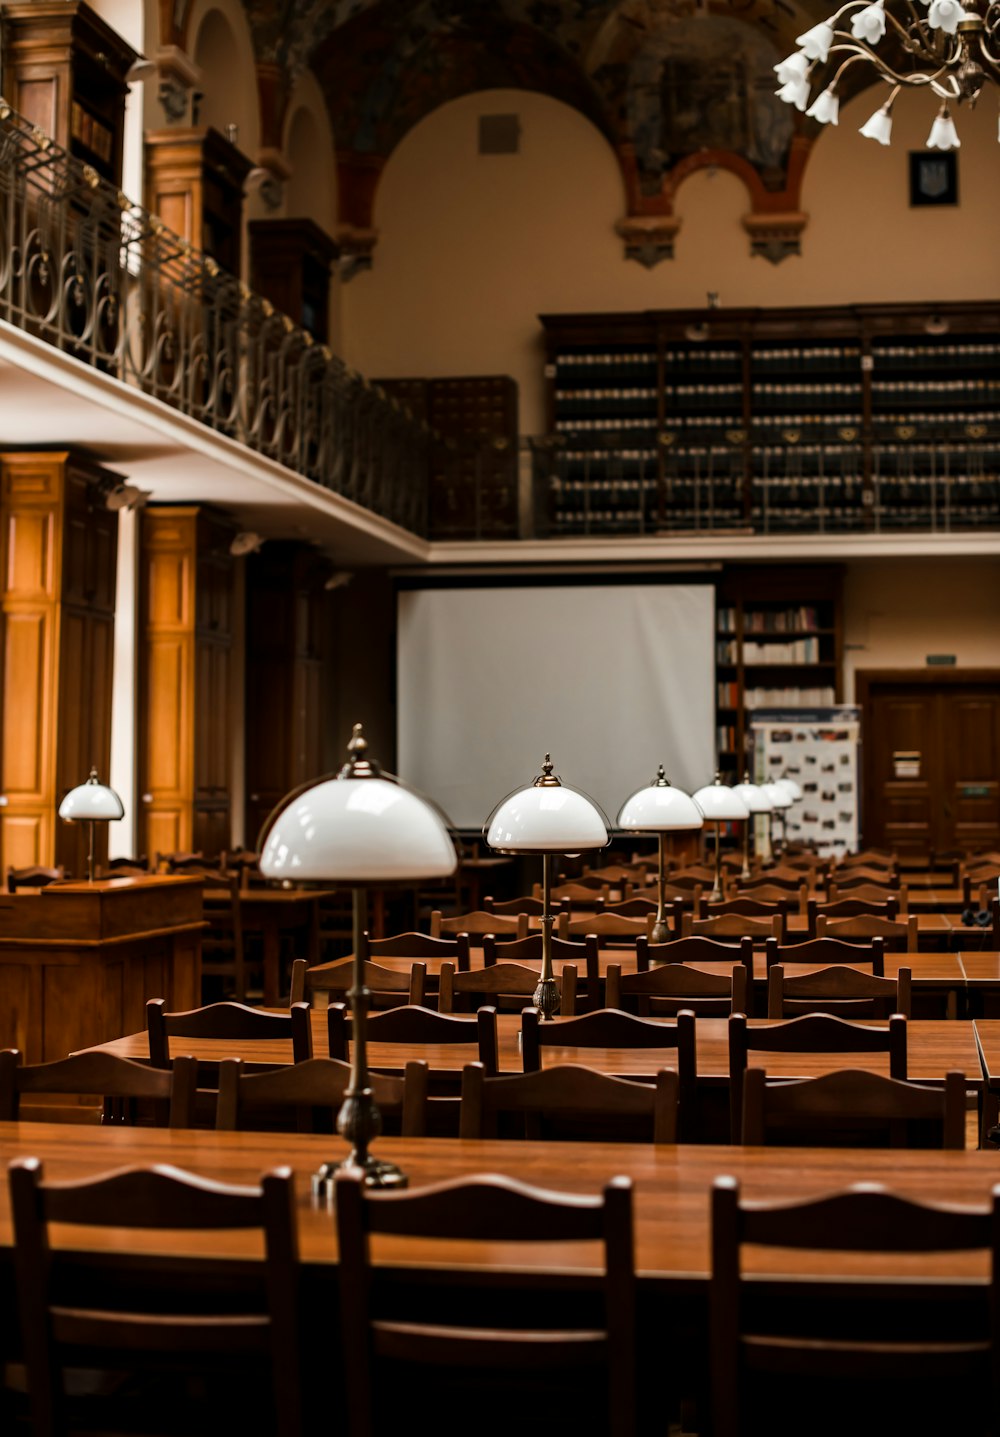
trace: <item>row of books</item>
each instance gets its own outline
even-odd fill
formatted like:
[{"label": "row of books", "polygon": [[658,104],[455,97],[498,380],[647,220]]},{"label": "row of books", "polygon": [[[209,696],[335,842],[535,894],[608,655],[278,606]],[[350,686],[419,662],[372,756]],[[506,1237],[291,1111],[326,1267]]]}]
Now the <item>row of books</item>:
[{"label": "row of books", "polygon": [[743,647],[743,660],[745,664],[758,664],[799,663],[810,664],[820,662],[819,641],[818,637],[809,637],[782,643],[746,641]]},{"label": "row of books", "polygon": [[762,708],[795,707],[810,708],[832,706],[835,702],[835,692],[832,685],[806,688],[792,687],[761,687],[747,688],[744,693],[744,707],[749,710]]}]

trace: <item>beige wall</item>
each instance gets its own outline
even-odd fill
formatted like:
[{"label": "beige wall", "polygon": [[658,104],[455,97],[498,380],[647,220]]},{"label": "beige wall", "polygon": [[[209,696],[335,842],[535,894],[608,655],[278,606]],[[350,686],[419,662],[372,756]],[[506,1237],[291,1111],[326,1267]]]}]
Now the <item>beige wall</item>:
[{"label": "beige wall", "polygon": [[[375,220],[380,236],[372,271],[354,278],[343,292],[344,357],[369,377],[503,372],[515,376],[520,386],[522,432],[538,432],[543,426],[538,312],[664,308],[704,304],[707,290],[718,290],[724,306],[994,298],[1000,287],[1000,257],[993,200],[1000,171],[995,111],[985,104],[956,118],[961,134],[959,207],[912,211],[908,204],[908,150],[923,147],[934,113],[925,96],[900,96],[893,143],[888,149],[861,138],[856,131],[884,96],[872,90],[844,108],[839,127],[824,132],[807,167],[802,206],[812,217],[803,237],[803,253],[776,266],[750,255],[740,217],[750,208],[744,187],[730,172],[697,172],[679,190],[677,207],[683,221],[674,258],[648,270],[624,257],[614,226],[625,210],[620,172],[609,146],[588,121],[556,100],[527,92],[500,90],[466,97],[438,109],[406,137],[389,161],[377,192]],[[522,125],[521,153],[514,156],[478,156],[478,117],[490,113],[518,113]]]},{"label": "beige wall", "polygon": [[1000,668],[1000,559],[878,559],[850,562],[845,578],[843,603],[845,648],[844,665],[844,701],[854,700],[854,674],[858,669],[925,668],[927,654],[955,654],[957,666]]}]

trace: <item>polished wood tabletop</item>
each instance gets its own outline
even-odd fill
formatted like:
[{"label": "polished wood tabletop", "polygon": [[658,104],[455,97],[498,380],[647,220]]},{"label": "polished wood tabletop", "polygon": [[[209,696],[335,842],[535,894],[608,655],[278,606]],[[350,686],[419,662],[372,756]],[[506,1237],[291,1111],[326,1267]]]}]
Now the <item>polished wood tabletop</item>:
[{"label": "polished wood tabletop", "polygon": [[[982,1087],[983,1075],[973,1023],[950,1020],[914,1020],[908,1024],[908,1072],[915,1081],[942,1082],[948,1071],[963,1071],[970,1087]],[[543,1065],[577,1063],[615,1076],[652,1077],[660,1068],[675,1066],[674,1049],[648,1049],[544,1047]],[[477,1060],[475,1023],[470,1021],[470,1044],[389,1044],[369,1042],[368,1055],[370,1067],[386,1072],[401,1072],[409,1060],[424,1059],[436,1073],[458,1075],[463,1064]],[[192,1055],[205,1064],[237,1056],[258,1067],[292,1062],[291,1040],[277,1039],[238,1040],[186,1039],[174,1042],[174,1051]],[[834,1070],[857,1067],[888,1075],[888,1056],[881,1054],[803,1054],[769,1054],[760,1061],[774,1077],[807,1077]],[[715,1085],[728,1083],[728,1019],[700,1017],[696,1023],[697,1067],[699,1082]],[[500,1072],[521,1072],[520,1014],[500,1014],[498,1018]],[[100,1050],[141,1061],[149,1060],[148,1035],[141,1031],[99,1046]],[[315,1010],[312,1015],[314,1052],[321,1056],[327,1052],[325,1013]],[[558,1017],[545,1027],[557,1033],[562,1021]],[[750,1019],[751,1031],[765,1019]]]},{"label": "polished wood tabletop", "polygon": [[[701,1292],[710,1267],[709,1192],[715,1176],[738,1176],[748,1199],[786,1201],[834,1192],[855,1181],[882,1182],[911,1199],[985,1206],[998,1176],[995,1152],[750,1148],[707,1145],[655,1146],[651,1144],[572,1143],[381,1138],[375,1146],[378,1156],[399,1163],[414,1186],[486,1172],[505,1174],[534,1185],[563,1192],[597,1193],[612,1175],[627,1174],[634,1181],[636,1262],[642,1287],[658,1292]],[[321,1162],[347,1155],[340,1137],[286,1133],[239,1133],[0,1122],[0,1160],[5,1165],[16,1158],[40,1157],[48,1179],[81,1179],[124,1166],[166,1163],[221,1181],[247,1185],[278,1164],[288,1164],[295,1174],[301,1260],[320,1271],[337,1262],[335,1229],[329,1205],[310,1196],[309,1175]],[[373,1247],[374,1260],[382,1266],[428,1264],[527,1276],[594,1268],[594,1245],[528,1244],[516,1247],[446,1241],[406,1243],[401,1239],[380,1239]],[[888,1256],[876,1254],[799,1255],[782,1251],[749,1250],[745,1258],[753,1271],[876,1275],[947,1279],[959,1286],[986,1276],[982,1254]],[[219,1261],[260,1260],[259,1238],[242,1232],[165,1233],[136,1230],[128,1233],[129,1252],[161,1252]],[[120,1251],[121,1237],[114,1230],[85,1228],[73,1232],[72,1248],[82,1251]],[[9,1252],[12,1239],[7,1184],[0,1184],[0,1253]]]}]

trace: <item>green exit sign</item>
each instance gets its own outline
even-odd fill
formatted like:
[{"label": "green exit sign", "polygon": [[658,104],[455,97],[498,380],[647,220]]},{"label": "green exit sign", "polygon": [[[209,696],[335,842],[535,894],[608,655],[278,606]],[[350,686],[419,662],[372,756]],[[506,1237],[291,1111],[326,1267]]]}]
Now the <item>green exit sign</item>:
[{"label": "green exit sign", "polygon": [[956,666],[956,655],[935,654],[925,656],[927,666]]},{"label": "green exit sign", "polygon": [[991,791],[990,786],[986,784],[980,785],[963,785],[961,791],[962,798],[985,798],[990,796]]}]

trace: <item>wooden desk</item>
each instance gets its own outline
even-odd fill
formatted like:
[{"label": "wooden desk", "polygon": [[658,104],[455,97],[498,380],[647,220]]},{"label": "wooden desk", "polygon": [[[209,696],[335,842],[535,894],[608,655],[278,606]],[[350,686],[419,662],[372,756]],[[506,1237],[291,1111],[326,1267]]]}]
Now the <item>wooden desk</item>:
[{"label": "wooden desk", "polygon": [[201,885],[197,876],[149,876],[53,885],[34,895],[0,895],[0,1046],[20,1048],[27,1063],[60,1059],[73,1048],[98,1043],[143,1023],[146,1000],[163,996],[171,1008],[189,1008],[200,1002],[202,918]]},{"label": "wooden desk", "polygon": [[[324,898],[332,896],[333,890],[267,888],[240,889],[239,896],[240,912],[244,933],[259,933],[262,939],[265,1006],[277,1006],[282,998],[280,961],[282,936],[289,933],[300,935],[301,949],[295,956],[306,958],[311,965],[319,960],[319,905]],[[229,894],[217,889],[205,889],[204,903],[207,910],[229,904]]]},{"label": "wooden desk", "polygon": [[[941,1084],[947,1071],[962,1070],[970,1087],[982,1089],[983,1074],[973,1023],[948,1020],[916,1020],[909,1023],[908,1070],[912,1079]],[[661,1068],[676,1065],[673,1049],[545,1048],[542,1053],[544,1066],[575,1062],[611,1075],[650,1078]],[[408,1060],[425,1059],[439,1076],[459,1077],[463,1064],[478,1060],[474,1031],[469,1045],[368,1043],[369,1066],[384,1072],[400,1073]],[[175,1048],[207,1064],[238,1056],[258,1067],[292,1062],[291,1040],[235,1040],[185,1039]],[[798,1078],[851,1067],[861,1067],[888,1075],[888,1057],[881,1054],[774,1054],[761,1061],[774,1077]],[[698,1018],[696,1025],[698,1083],[716,1087],[728,1084],[728,1026],[726,1018]],[[520,1014],[498,1015],[500,1072],[521,1072],[522,1064],[519,1046]],[[148,1036],[143,1030],[100,1045],[101,1050],[144,1062],[149,1060]],[[319,1055],[327,1053],[326,1014],[315,1010],[312,1015],[314,1051]],[[556,1018],[546,1027],[556,1031],[564,1020]],[[751,1030],[764,1020],[750,1020]]]}]

